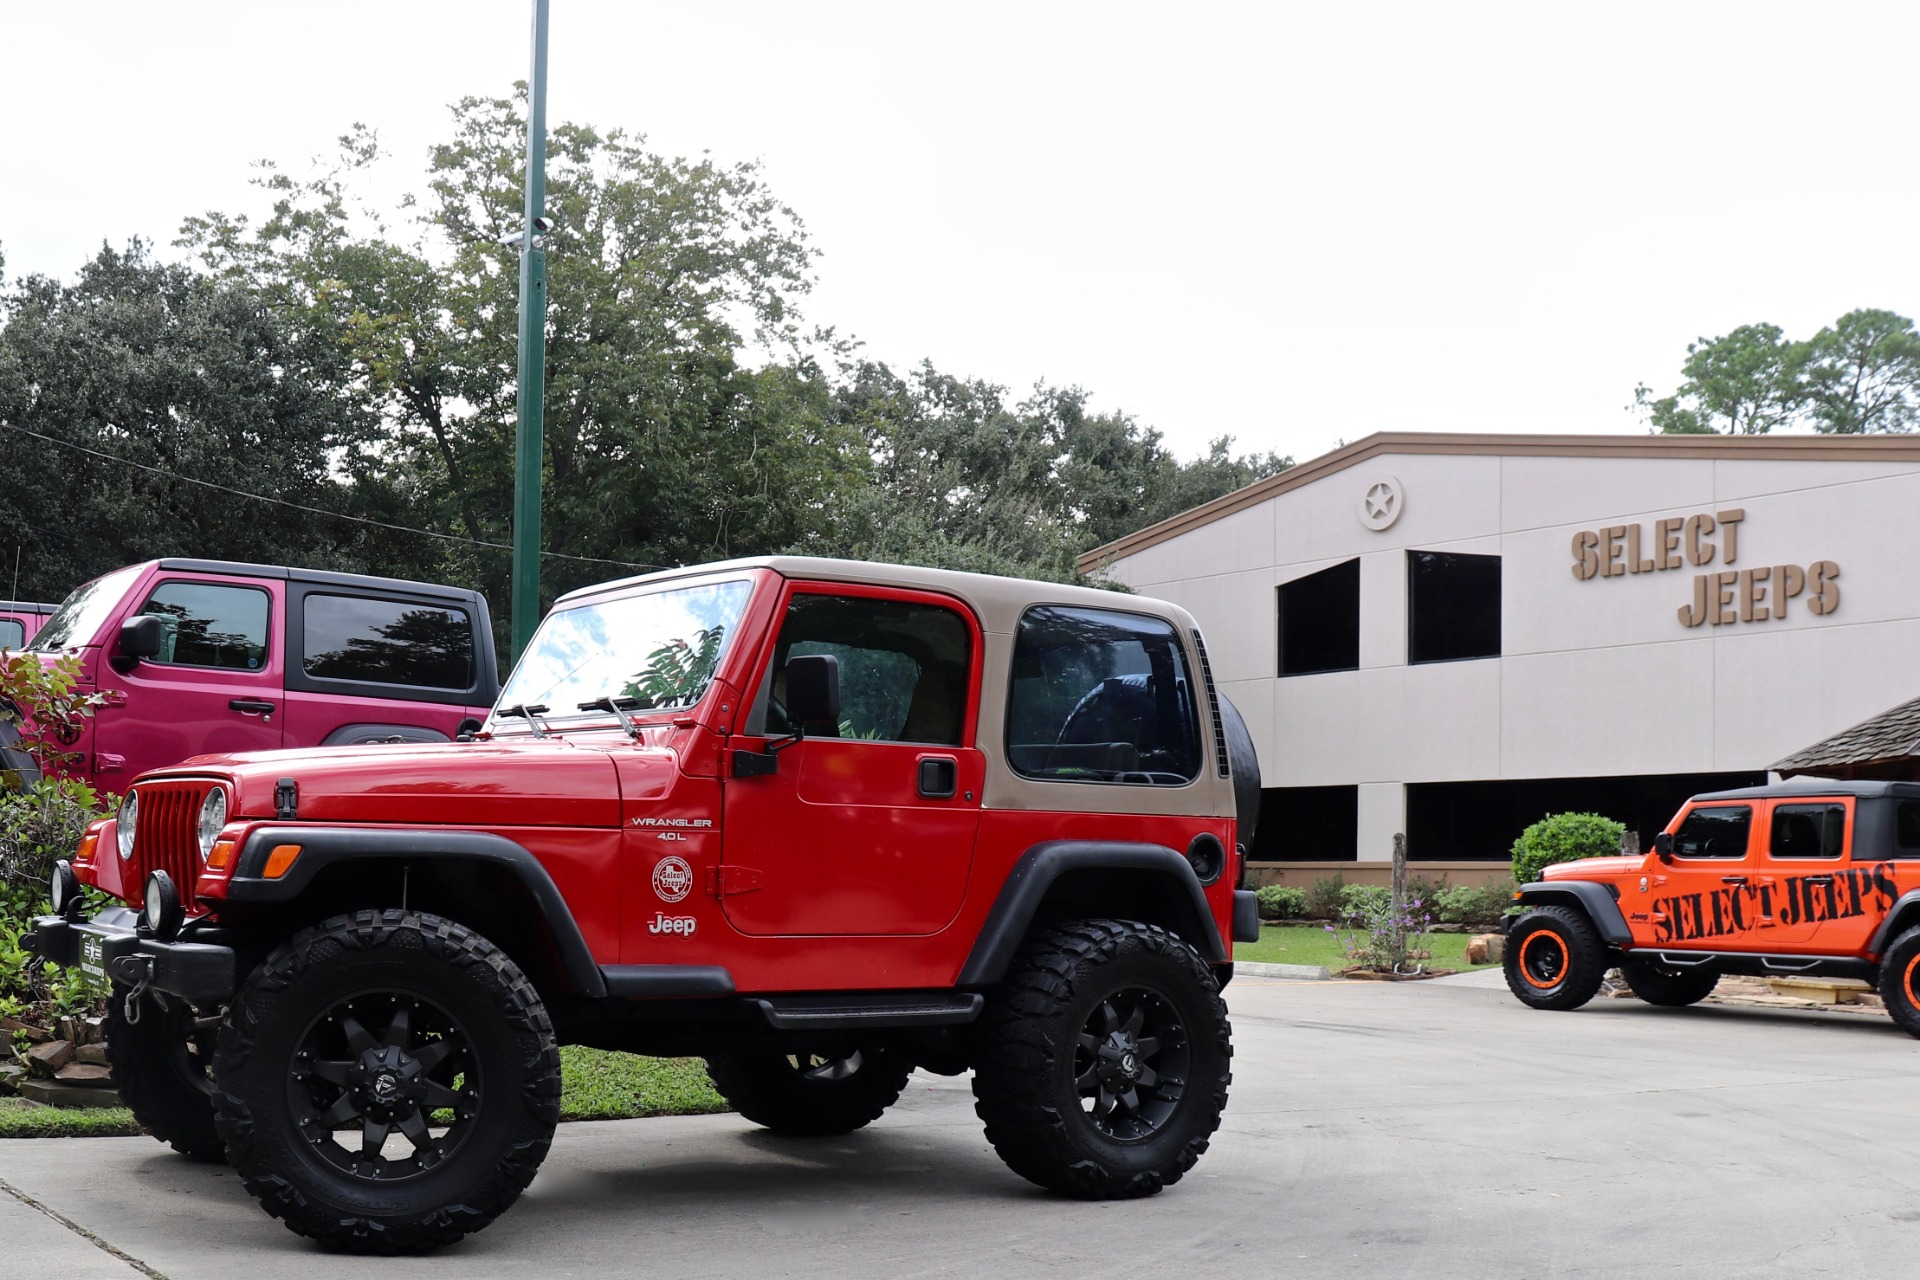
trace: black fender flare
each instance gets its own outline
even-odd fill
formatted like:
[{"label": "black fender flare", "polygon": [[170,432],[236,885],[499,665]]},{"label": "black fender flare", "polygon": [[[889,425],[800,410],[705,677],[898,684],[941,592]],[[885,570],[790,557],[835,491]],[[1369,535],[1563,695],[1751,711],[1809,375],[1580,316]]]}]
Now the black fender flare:
[{"label": "black fender flare", "polygon": [[365,744],[392,738],[397,738],[406,743],[445,743],[451,740],[446,734],[435,729],[416,725],[358,722],[339,726],[329,733],[320,745],[325,746]]},{"label": "black fender flare", "polygon": [[1066,840],[1040,843],[1025,851],[1007,876],[955,984],[962,986],[988,986],[1001,980],[1053,883],[1068,872],[1091,869],[1147,871],[1165,878],[1174,909],[1192,915],[1182,932],[1210,965],[1226,965],[1228,957],[1202,886],[1187,859],[1167,846],[1146,843]]},{"label": "black fender flare", "polygon": [[1886,949],[1895,938],[1908,927],[1920,923],[1920,888],[1903,893],[1888,910],[1868,943],[1867,951],[1872,955],[1883,956]]},{"label": "black fender flare", "polygon": [[1599,932],[1603,942],[1612,947],[1624,947],[1631,943],[1631,934],[1617,902],[1602,884],[1587,881],[1564,880],[1548,882],[1535,882],[1522,886],[1519,891],[1522,905],[1548,905],[1569,900],[1584,911]]},{"label": "black fender flare", "polygon": [[[255,829],[242,848],[228,889],[227,900],[237,904],[275,904],[293,901],[325,867],[348,861],[468,861],[503,867],[515,875],[533,897],[552,935],[566,974],[580,994],[595,998],[607,996],[606,982],[566,902],[543,865],[526,848],[502,836],[484,832],[408,830],[275,825]],[[271,849],[286,844],[301,845],[301,852],[282,878],[266,879],[263,874]]]}]

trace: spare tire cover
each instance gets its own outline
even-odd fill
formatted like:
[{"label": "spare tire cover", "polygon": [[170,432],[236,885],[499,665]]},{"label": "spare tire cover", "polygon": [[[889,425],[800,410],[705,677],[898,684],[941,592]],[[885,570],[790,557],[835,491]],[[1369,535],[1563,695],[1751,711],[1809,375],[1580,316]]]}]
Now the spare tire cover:
[{"label": "spare tire cover", "polygon": [[1244,849],[1251,849],[1259,817],[1261,796],[1261,773],[1253,741],[1244,719],[1229,699],[1222,694],[1219,699],[1235,796],[1238,825],[1238,842]]}]

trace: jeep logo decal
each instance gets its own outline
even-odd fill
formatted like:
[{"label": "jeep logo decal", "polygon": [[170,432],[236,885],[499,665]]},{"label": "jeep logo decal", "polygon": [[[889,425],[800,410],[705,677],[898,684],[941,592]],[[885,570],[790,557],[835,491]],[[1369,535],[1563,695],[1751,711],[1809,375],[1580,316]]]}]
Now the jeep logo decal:
[{"label": "jeep logo decal", "polygon": [[690,937],[695,933],[697,926],[696,918],[688,916],[669,916],[657,912],[647,931],[651,934]]},{"label": "jeep logo decal", "polygon": [[668,903],[678,903],[687,897],[693,885],[693,874],[689,864],[679,856],[669,856],[657,862],[651,877],[652,886],[658,898]]}]

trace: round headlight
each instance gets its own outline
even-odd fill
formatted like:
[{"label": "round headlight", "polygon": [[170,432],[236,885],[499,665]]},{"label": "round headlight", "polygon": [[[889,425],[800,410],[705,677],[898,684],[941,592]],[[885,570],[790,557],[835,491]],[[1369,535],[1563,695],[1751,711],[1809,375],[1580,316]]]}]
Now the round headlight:
[{"label": "round headlight", "polygon": [[197,829],[199,854],[204,862],[208,859],[219,833],[226,823],[228,805],[224,788],[216,786],[209,791],[200,809]]},{"label": "round headlight", "polygon": [[156,870],[148,877],[145,887],[142,921],[153,936],[162,941],[170,941],[178,932],[183,921],[183,911],[177,891],[170,876],[164,871]]},{"label": "round headlight", "polygon": [[70,908],[77,907],[80,901],[79,883],[69,860],[62,859],[55,862],[51,876],[50,897],[53,914],[67,916]]},{"label": "round headlight", "polygon": [[116,820],[117,841],[119,856],[124,860],[131,860],[134,848],[135,830],[137,823],[138,792],[127,795]]}]

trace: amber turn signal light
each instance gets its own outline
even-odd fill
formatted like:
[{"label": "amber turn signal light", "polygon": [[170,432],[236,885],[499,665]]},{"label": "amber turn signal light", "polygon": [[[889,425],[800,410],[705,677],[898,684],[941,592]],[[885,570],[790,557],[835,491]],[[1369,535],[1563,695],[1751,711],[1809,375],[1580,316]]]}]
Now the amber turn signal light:
[{"label": "amber turn signal light", "polygon": [[75,863],[90,863],[96,854],[100,836],[100,824],[88,827],[82,838],[74,859]]},{"label": "amber turn signal light", "polygon": [[295,844],[282,844],[274,847],[270,853],[263,874],[266,879],[280,879],[291,868],[302,850],[302,846]]},{"label": "amber turn signal light", "polygon": [[235,842],[227,838],[216,842],[211,851],[206,864],[209,870],[221,870],[227,868],[232,858],[235,847]]}]

